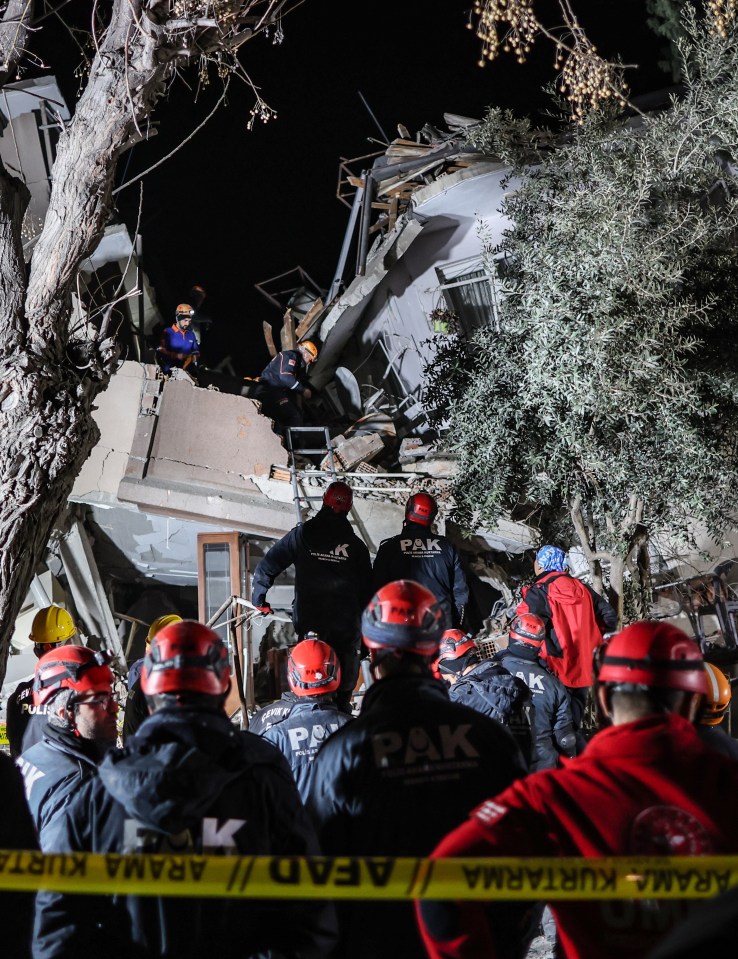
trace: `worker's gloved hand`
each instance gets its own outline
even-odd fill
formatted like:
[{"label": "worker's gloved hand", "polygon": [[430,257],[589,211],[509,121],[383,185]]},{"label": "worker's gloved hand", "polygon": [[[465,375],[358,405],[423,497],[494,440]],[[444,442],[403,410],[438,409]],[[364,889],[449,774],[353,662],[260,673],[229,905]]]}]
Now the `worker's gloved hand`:
[{"label": "worker's gloved hand", "polygon": [[313,393],[311,389],[307,387],[305,387],[302,394],[304,398],[304,399],[309,400],[312,398]]},{"label": "worker's gloved hand", "polygon": [[264,605],[258,606],[256,607],[261,614],[266,615],[273,615],[274,611],[268,603]]}]

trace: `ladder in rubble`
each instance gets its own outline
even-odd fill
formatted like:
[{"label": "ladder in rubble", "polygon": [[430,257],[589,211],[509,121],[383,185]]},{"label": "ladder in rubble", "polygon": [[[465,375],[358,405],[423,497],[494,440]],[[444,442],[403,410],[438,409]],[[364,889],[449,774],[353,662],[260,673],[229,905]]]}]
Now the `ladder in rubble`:
[{"label": "ladder in rubble", "polygon": [[[316,495],[308,495],[300,491],[300,485],[299,478],[302,471],[297,468],[295,461],[295,455],[309,456],[314,455],[328,456],[329,470],[309,470],[310,475],[329,477],[331,482],[335,481],[337,477],[333,447],[328,428],[323,426],[304,426],[302,427],[289,427],[286,431],[286,442],[289,459],[290,474],[293,492],[293,499],[298,525],[302,525],[301,501],[322,500],[323,495],[322,491]],[[313,446],[305,446],[303,439],[310,440],[306,434],[311,434],[316,437],[319,445]]]}]

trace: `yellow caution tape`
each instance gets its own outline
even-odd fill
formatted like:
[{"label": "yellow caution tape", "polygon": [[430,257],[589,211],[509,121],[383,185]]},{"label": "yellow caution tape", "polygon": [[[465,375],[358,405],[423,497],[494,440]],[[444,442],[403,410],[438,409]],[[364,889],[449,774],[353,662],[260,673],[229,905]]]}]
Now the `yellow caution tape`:
[{"label": "yellow caution tape", "polygon": [[382,857],[245,857],[154,854],[130,855],[79,853],[58,854],[0,851],[0,890],[49,890],[69,893],[242,898],[309,899],[317,898],[398,900],[427,899],[490,900],[674,899],[711,897],[738,885],[738,856],[608,858],[596,859],[566,858],[502,858],[437,860]]},{"label": "yellow caution tape", "polygon": [[7,734],[7,723],[0,723],[0,746],[9,746],[9,740]]}]

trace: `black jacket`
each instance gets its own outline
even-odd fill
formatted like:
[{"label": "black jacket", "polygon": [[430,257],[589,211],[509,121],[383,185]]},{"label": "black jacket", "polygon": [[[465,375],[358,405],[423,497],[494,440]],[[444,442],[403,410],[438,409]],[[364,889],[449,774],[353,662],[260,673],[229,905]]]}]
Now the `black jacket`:
[{"label": "black jacket", "polygon": [[[404,676],[380,680],[366,692],[359,717],[332,735],[317,754],[307,805],[327,854],[381,856],[424,856],[482,800],[499,792],[525,772],[522,758],[510,734],[492,719],[449,700],[444,683],[429,676]],[[340,957],[375,959],[384,955],[413,959],[426,956],[417,932],[412,907],[407,903],[354,902],[339,903]]]},{"label": "black jacket", "polygon": [[530,761],[531,771],[537,771],[558,766],[560,755],[575,756],[577,747],[574,721],[570,696],[566,688],[539,660],[536,650],[514,641],[509,647],[496,654],[495,660],[503,664],[508,671],[528,686],[532,698],[525,708],[524,722],[531,732],[531,748]]},{"label": "black jacket", "polygon": [[[38,850],[38,844],[32,818],[25,799],[21,775],[10,758],[0,752],[0,794],[2,798],[3,812],[0,818],[0,850]],[[3,891],[0,895],[0,927],[2,938],[2,954],[9,959],[29,959],[31,952],[31,944],[34,909],[34,893],[8,892]]]},{"label": "black jacket", "polygon": [[731,735],[720,725],[710,725],[698,724],[696,727],[701,739],[712,749],[731,759],[738,761],[738,741]]},{"label": "black jacket", "polygon": [[122,733],[122,738],[124,743],[137,732],[140,726],[149,715],[149,711],[146,699],[141,688],[139,668],[137,677],[128,689],[125,706]]},{"label": "black jacket", "polygon": [[286,715],[269,726],[262,735],[277,746],[289,763],[302,799],[306,800],[312,778],[315,757],[323,742],[333,733],[350,721],[351,717],[337,709],[334,703],[309,697],[303,697],[294,702]]},{"label": "black jacket", "polygon": [[69,803],[84,783],[95,774],[101,751],[96,743],[76,737],[71,733],[56,729],[47,723],[44,738],[22,754],[17,762],[23,776],[27,800],[39,837],[41,847],[44,852],[54,851],[49,842],[55,822],[63,813]]},{"label": "black jacket", "polygon": [[281,698],[260,708],[249,721],[248,731],[254,734],[262,736],[271,726],[285,718],[298,700],[297,696],[289,690],[284,692]]},{"label": "black jacket", "polygon": [[277,576],[291,565],[295,567],[295,598],[293,608],[293,621],[299,634],[313,629],[324,640],[335,646],[355,644],[358,635],[361,614],[371,596],[371,564],[368,548],[354,532],[348,519],[324,507],[314,518],[295,528],[270,548],[255,570],[252,586],[252,600],[257,607],[265,604],[267,593]]},{"label": "black jacket", "polygon": [[525,703],[529,700],[530,696],[527,686],[498,663],[486,659],[478,664],[449,687],[449,697],[452,701],[476,710],[490,717],[508,728],[514,737],[526,760],[531,756],[531,734],[523,712]]},{"label": "black jacket", "polygon": [[447,538],[433,533],[429,527],[413,522],[406,522],[401,533],[382,542],[377,552],[373,569],[374,591],[390,582],[402,579],[414,580],[430,590],[446,613],[449,628],[459,624],[469,597],[469,591],[465,575],[461,567],[457,550]]},{"label": "black jacket", "polygon": [[33,680],[31,679],[18,685],[9,698],[7,704],[7,734],[9,742],[11,755],[15,758],[35,744],[41,741],[47,729],[46,712],[47,706],[34,706],[32,702],[32,694]]},{"label": "black jacket", "polygon": [[[234,728],[225,715],[205,710],[167,708],[150,717],[123,749],[110,751],[99,766],[99,775],[86,783],[64,818],[54,842],[59,851],[150,852],[313,855],[319,853],[314,831],[307,818],[285,760],[271,744]],[[245,959],[271,948],[292,958],[325,956],[332,942],[333,912],[329,903],[118,896],[96,898],[44,892],[39,895],[33,953],[35,959],[102,957],[110,959],[201,959],[204,955],[227,959]]]},{"label": "black jacket", "polygon": [[261,385],[276,389],[300,393],[304,392],[305,386],[302,379],[306,376],[307,370],[300,351],[296,350],[285,350],[277,353],[261,373],[259,379]]}]

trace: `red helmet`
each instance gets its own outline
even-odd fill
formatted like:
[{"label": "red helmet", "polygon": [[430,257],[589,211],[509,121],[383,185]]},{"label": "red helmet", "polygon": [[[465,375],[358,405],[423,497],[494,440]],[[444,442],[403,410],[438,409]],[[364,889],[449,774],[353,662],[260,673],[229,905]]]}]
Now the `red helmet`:
[{"label": "red helmet", "polygon": [[370,649],[384,649],[435,657],[445,626],[445,615],[432,592],[413,580],[398,580],[382,587],[371,600],[362,617],[362,634],[365,645]]},{"label": "red helmet", "polygon": [[351,510],[353,499],[353,494],[349,485],[341,481],[335,481],[328,486],[323,497],[323,506],[330,508],[334,512],[340,514],[346,514]]},{"label": "red helmet", "polygon": [[328,644],[317,639],[308,638],[298,643],[291,651],[288,658],[287,675],[289,686],[293,693],[298,696],[320,695],[335,692],[340,684],[340,666],[335,651]]},{"label": "red helmet", "polygon": [[189,692],[217,696],[225,694],[229,690],[231,672],[227,647],[213,630],[195,621],[183,620],[164,627],[154,637],[145,658],[141,673],[141,690],[148,696],[166,693],[182,693]]},{"label": "red helmet", "polygon": [[405,510],[405,519],[422,525],[429,526],[432,524],[438,512],[438,508],[436,500],[429,494],[424,492],[420,492],[413,495],[408,499]]},{"label": "red helmet", "polygon": [[509,640],[520,642],[531,646],[540,647],[545,637],[546,629],[545,623],[542,618],[534,614],[528,613],[523,613],[515,616],[509,630]]},{"label": "red helmet", "polygon": [[455,660],[460,658],[472,650],[477,650],[477,646],[472,636],[460,629],[451,629],[445,631],[442,637],[437,658],[441,661],[446,660]]},{"label": "red helmet", "polygon": [[65,689],[69,689],[79,693],[94,691],[104,686],[110,687],[114,682],[114,675],[108,664],[112,659],[112,655],[106,651],[97,651],[81,646],[67,645],[52,650],[40,658],[35,666],[32,697],[34,705],[38,706],[50,703],[58,693]]},{"label": "red helmet", "polygon": [[707,695],[707,681],[702,654],[694,640],[669,622],[639,621],[627,627],[613,637],[601,653],[599,671],[597,679],[600,684],[632,684],[655,688],[679,690]]}]

